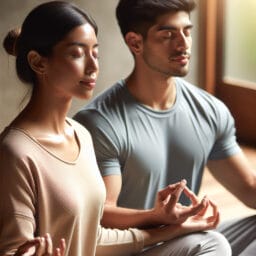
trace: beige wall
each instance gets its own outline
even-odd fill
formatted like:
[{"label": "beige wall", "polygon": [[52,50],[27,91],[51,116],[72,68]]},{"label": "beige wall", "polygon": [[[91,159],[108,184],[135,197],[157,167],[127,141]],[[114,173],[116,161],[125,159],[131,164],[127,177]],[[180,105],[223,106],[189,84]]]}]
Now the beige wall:
[{"label": "beige wall", "polygon": [[[132,58],[121,37],[115,18],[115,6],[119,0],[77,0],[73,1],[81,7],[88,10],[95,19],[99,27],[100,61],[100,74],[94,95],[96,95],[101,91],[108,87],[117,80],[126,76],[132,68]],[[29,87],[24,85],[16,78],[14,57],[7,55],[2,46],[2,42],[7,32],[12,28],[20,26],[28,12],[35,6],[46,1],[32,0],[1,0],[0,5],[0,37],[1,41],[0,54],[0,132],[18,113],[22,107],[21,103]],[[198,23],[198,15],[196,10],[192,15],[192,19],[195,26],[193,38],[194,38],[192,64],[190,74],[186,79],[194,83],[198,83],[198,51],[197,47]],[[69,114],[71,117],[86,102],[74,100],[72,107]]]}]

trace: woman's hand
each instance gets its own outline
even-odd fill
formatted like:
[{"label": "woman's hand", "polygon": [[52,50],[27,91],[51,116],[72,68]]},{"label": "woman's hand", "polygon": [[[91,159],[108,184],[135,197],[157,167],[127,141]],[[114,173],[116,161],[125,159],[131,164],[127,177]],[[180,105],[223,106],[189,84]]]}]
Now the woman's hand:
[{"label": "woman's hand", "polygon": [[53,248],[52,240],[49,234],[47,234],[43,237],[37,237],[33,239],[29,240],[19,247],[14,256],[47,256],[64,256],[66,248],[65,239],[61,239],[59,247],[58,247],[54,249]]}]

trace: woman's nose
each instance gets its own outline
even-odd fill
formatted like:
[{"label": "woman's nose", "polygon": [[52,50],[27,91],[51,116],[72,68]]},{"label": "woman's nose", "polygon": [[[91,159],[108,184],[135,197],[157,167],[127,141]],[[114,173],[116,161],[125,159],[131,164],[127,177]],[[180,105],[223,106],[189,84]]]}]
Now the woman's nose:
[{"label": "woman's nose", "polygon": [[98,62],[98,58],[94,57],[95,56],[90,56],[87,61],[87,62],[85,66],[85,73],[88,74],[88,73],[90,74],[91,73],[98,72],[99,66]]}]

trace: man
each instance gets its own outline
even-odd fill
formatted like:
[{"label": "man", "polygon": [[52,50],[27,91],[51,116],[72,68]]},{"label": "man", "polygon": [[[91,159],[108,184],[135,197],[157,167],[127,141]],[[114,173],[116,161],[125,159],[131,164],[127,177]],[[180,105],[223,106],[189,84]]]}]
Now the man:
[{"label": "man", "polygon": [[[256,208],[256,176],[236,141],[234,121],[230,113],[223,103],[211,95],[181,79],[188,73],[192,42],[191,33],[192,26],[189,15],[195,6],[194,0],[120,0],[116,12],[118,22],[126,43],[134,58],[134,69],[126,79],[120,81],[101,95],[96,98],[92,103],[76,114],[75,119],[79,121],[90,130],[94,141],[98,164],[103,176],[107,191],[107,198],[102,222],[104,226],[122,228],[166,224],[172,223],[173,219],[160,214],[156,214],[155,203],[157,192],[171,183],[186,179],[188,185],[196,194],[199,190],[203,171],[206,165],[218,181],[248,206]],[[254,217],[228,225],[222,230],[232,245],[233,255],[247,255],[253,246],[255,230],[254,226],[255,218]],[[243,235],[237,227],[243,226],[247,222],[246,228],[250,235]],[[188,199],[182,196],[180,202],[188,205]],[[178,239],[184,245],[186,236]]]}]

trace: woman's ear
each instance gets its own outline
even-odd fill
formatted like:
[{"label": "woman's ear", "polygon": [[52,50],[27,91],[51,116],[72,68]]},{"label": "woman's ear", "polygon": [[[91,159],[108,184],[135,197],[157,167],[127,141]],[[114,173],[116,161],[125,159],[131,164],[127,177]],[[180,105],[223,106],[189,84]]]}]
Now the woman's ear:
[{"label": "woman's ear", "polygon": [[28,62],[31,68],[36,74],[41,75],[45,73],[46,67],[46,58],[42,57],[39,53],[33,50],[32,50],[28,53],[27,58]]},{"label": "woman's ear", "polygon": [[140,53],[142,49],[143,45],[143,40],[142,35],[138,34],[134,32],[128,32],[125,37],[125,41],[131,52],[136,55]]}]

